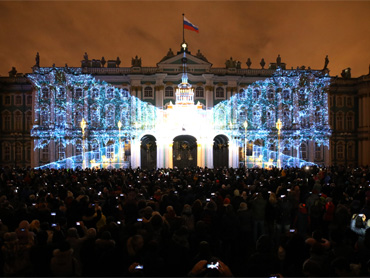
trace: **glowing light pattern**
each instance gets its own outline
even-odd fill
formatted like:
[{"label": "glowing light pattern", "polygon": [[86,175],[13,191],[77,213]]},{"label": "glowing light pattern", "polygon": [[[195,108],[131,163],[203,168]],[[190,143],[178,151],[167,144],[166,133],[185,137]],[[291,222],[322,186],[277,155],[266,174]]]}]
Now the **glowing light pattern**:
[{"label": "glowing light pattern", "polygon": [[[329,138],[331,133],[328,116],[328,95],[327,91],[330,83],[330,77],[321,71],[303,70],[284,70],[278,69],[272,77],[262,81],[257,81],[238,94],[216,105],[213,113],[215,128],[221,130],[228,129],[228,134],[233,138],[239,138],[240,146],[243,147],[245,136],[245,121],[247,121],[248,131],[247,140],[253,142],[256,148],[260,146],[270,151],[273,157],[278,145],[278,131],[275,123],[281,118],[282,123],[280,148],[285,155],[281,166],[287,165],[288,157],[295,158],[297,167],[303,164],[300,160],[300,148],[303,143],[307,146],[310,142],[314,142],[319,146],[329,146]],[[264,160],[269,162],[269,155],[264,155]],[[254,157],[259,157],[258,152],[254,149]]]},{"label": "glowing light pattern", "polygon": [[[35,120],[31,135],[34,139],[35,152],[54,144],[60,155],[51,155],[56,161],[41,167],[65,168],[81,167],[86,159],[86,167],[127,167],[129,163],[125,154],[126,147],[133,139],[139,139],[146,134],[155,134],[159,142],[164,135],[173,137],[182,134],[196,135],[199,143],[220,134],[224,134],[238,143],[240,148],[246,150],[239,160],[244,162],[250,167],[257,166],[264,167],[277,166],[277,155],[278,135],[275,122],[280,118],[283,125],[281,132],[281,165],[299,166],[313,164],[301,159],[299,150],[302,145],[314,142],[319,146],[329,146],[329,137],[331,133],[328,123],[327,89],[331,78],[320,71],[302,70],[293,70],[285,71],[278,69],[273,77],[253,83],[240,93],[218,104],[211,110],[203,110],[201,104],[195,105],[179,100],[179,105],[170,104],[167,110],[158,109],[150,104],[130,95],[128,88],[117,88],[103,81],[96,80],[92,75],[82,74],[81,69],[61,68],[36,68],[34,73],[27,76],[36,88],[34,112]],[[189,89],[186,73],[178,89],[179,95]],[[253,156],[245,156],[247,149],[245,142],[251,144]],[[87,123],[84,139],[80,125],[83,118]],[[67,146],[72,147],[69,157],[64,156]],[[245,122],[247,122],[248,134],[246,131]],[[49,148],[50,152],[56,151]]]}]

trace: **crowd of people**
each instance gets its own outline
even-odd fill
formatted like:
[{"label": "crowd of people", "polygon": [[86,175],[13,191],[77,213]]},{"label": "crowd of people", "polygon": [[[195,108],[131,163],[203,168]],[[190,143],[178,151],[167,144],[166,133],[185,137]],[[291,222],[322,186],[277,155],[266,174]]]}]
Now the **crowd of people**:
[{"label": "crowd of people", "polygon": [[303,168],[265,169],[222,168],[164,169],[149,170],[135,169],[76,169],[0,169],[0,214],[1,276],[88,276],[183,277],[188,276],[261,277],[370,276],[370,179],[370,167],[350,168],[337,166],[322,168],[312,166]]}]

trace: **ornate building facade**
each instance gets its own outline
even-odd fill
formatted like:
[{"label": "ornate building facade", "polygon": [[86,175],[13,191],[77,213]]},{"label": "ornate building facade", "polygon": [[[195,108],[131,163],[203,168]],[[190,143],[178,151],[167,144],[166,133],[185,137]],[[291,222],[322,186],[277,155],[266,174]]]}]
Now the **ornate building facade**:
[{"label": "ornate building facade", "polygon": [[[141,58],[133,57],[130,67],[121,66],[121,60],[89,59],[86,52],[79,68],[40,67],[37,60],[31,74],[23,75],[11,71],[8,77],[0,77],[2,129],[0,138],[1,150],[0,162],[1,166],[95,167],[139,167],[150,168],[198,166],[219,167],[259,166],[278,165],[300,166],[305,161],[323,165],[337,164],[350,165],[369,165],[370,129],[367,105],[370,101],[370,75],[352,79],[348,69],[338,78],[329,77],[327,65],[321,71],[303,68],[287,70],[280,57],[266,68],[264,60],[260,61],[260,68],[251,68],[251,60],[247,60],[247,68],[243,68],[240,62],[229,58],[223,68],[214,68],[200,51],[192,55],[187,46],[176,54],[170,49],[165,57],[154,67],[141,67]],[[184,68],[186,68],[186,82],[193,91],[192,113],[176,114],[180,104],[176,98],[176,92],[184,82]],[[177,117],[175,128],[170,132],[170,121]],[[282,126],[279,130],[275,124],[280,118]],[[81,128],[82,119],[86,120],[86,126]],[[196,130],[204,131],[204,135],[199,135]],[[184,53],[187,61],[184,66]]]}]

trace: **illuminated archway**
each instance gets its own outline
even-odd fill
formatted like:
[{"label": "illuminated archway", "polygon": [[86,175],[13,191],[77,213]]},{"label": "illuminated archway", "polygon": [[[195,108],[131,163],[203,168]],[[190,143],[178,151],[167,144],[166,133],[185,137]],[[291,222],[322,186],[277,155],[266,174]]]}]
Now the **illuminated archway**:
[{"label": "illuminated archway", "polygon": [[141,168],[146,169],[156,169],[157,165],[156,161],[157,157],[157,150],[156,139],[154,136],[150,135],[146,135],[142,137],[141,142],[140,150],[141,156]]},{"label": "illuminated archway", "polygon": [[197,142],[196,138],[190,135],[181,135],[176,137],[175,137],[173,141],[173,166],[179,168],[183,168],[196,167],[197,165]]}]

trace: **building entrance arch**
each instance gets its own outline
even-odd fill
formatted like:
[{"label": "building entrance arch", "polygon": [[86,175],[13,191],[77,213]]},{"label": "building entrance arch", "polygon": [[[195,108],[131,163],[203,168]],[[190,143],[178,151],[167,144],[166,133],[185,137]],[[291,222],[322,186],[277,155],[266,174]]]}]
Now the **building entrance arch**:
[{"label": "building entrance arch", "polygon": [[218,135],[214,138],[213,153],[213,162],[214,168],[230,167],[228,166],[229,156],[229,141],[226,135]]},{"label": "building entrance arch", "polygon": [[185,168],[196,167],[197,165],[197,142],[196,138],[190,135],[181,135],[176,137],[175,137],[173,141],[173,167],[181,168]]},{"label": "building entrance arch", "polygon": [[141,168],[150,170],[151,169],[156,169],[157,165],[157,148],[156,139],[154,136],[150,135],[146,135],[141,138],[140,150],[141,156]]}]

